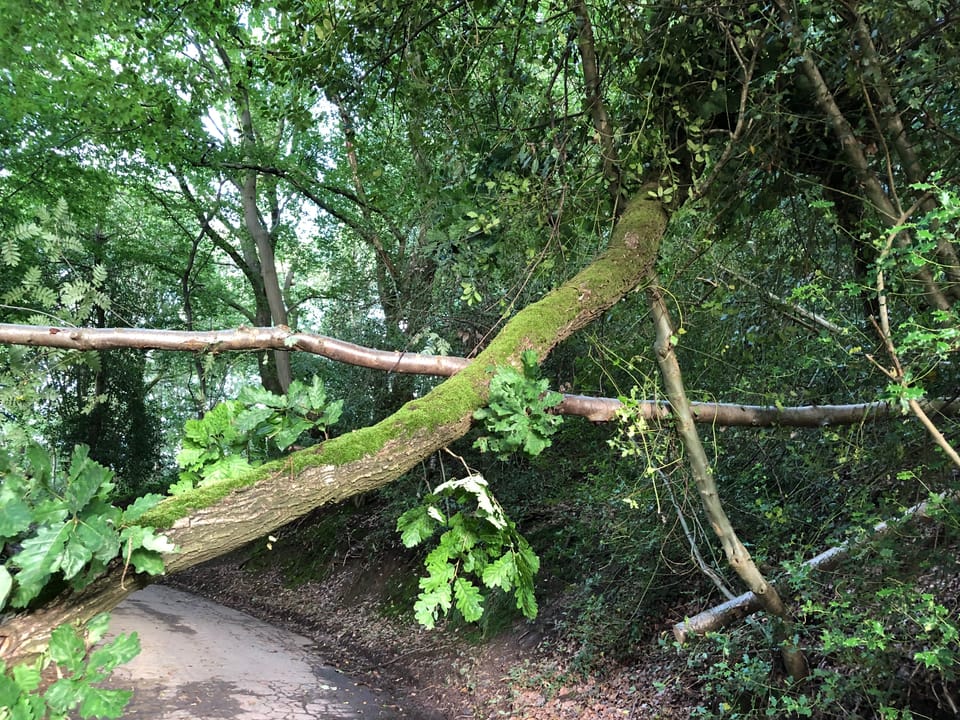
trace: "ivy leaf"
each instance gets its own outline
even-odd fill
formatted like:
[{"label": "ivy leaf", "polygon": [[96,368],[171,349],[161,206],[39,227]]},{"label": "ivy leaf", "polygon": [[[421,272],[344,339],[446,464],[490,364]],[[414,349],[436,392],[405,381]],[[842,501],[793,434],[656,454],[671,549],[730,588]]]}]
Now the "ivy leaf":
[{"label": "ivy leaf", "polygon": [[458,577],[454,582],[453,587],[457,608],[467,622],[475,622],[481,618],[483,614],[483,596],[479,589],[470,581],[462,577]]}]

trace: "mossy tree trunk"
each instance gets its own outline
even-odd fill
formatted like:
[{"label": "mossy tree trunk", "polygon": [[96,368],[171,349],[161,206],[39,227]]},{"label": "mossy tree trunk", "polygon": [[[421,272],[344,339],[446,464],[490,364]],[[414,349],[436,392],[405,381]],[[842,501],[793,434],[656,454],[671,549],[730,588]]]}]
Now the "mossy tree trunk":
[{"label": "mossy tree trunk", "polygon": [[[165,529],[181,551],[167,558],[168,571],[180,570],[228,552],[322,506],[384,486],[433,453],[467,433],[475,410],[486,404],[491,368],[508,364],[519,367],[521,352],[532,348],[542,360],[559,342],[593,321],[649,276],[668,218],[662,206],[644,186],[629,204],[617,225],[607,251],[577,275],[511,319],[483,353],[465,369],[378,424],[343,435],[260,468],[245,477],[200,488],[166,500],[142,521]],[[125,595],[139,587],[140,580],[122,582],[122,569],[118,567],[82,593],[68,594],[35,611],[9,619],[0,628],[0,654],[9,664],[35,653],[44,645],[51,629],[64,622],[81,621],[116,605]]]}]

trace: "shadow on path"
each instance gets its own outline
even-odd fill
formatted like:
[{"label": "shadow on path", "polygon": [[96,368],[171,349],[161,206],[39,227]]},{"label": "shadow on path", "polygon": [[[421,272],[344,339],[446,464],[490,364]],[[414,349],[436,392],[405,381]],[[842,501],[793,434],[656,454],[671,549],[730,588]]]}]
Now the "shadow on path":
[{"label": "shadow on path", "polygon": [[363,687],[322,662],[310,640],[192,594],[155,584],[134,594],[112,612],[111,634],[138,632],[143,650],[132,662],[115,670],[110,685],[134,689],[134,695],[123,718],[142,720],[267,720],[362,719],[391,720],[410,717],[393,704],[390,698]]}]

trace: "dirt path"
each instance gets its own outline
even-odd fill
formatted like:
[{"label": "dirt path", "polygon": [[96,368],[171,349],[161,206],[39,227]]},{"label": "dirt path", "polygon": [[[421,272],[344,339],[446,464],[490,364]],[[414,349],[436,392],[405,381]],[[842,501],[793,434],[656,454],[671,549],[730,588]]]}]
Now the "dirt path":
[{"label": "dirt path", "polygon": [[111,633],[138,632],[143,650],[137,659],[115,671],[111,685],[135,689],[124,718],[159,720],[210,720],[224,718],[243,720],[303,720],[344,718],[389,720],[412,717],[395,706],[390,698],[363,687],[323,663],[310,640],[200,597],[165,586],[154,585],[132,595],[112,612]]}]

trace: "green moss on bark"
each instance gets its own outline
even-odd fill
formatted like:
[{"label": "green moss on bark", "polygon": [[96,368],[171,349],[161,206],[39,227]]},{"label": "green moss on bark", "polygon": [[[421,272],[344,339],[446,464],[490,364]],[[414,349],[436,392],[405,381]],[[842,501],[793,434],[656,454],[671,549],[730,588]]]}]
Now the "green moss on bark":
[{"label": "green moss on bark", "polygon": [[193,511],[211,506],[233,492],[256,483],[299,475],[308,469],[327,466],[340,467],[368,458],[383,450],[388,443],[435,431],[439,428],[465,424],[474,411],[486,404],[491,370],[504,365],[520,366],[520,357],[524,350],[534,350],[541,361],[561,341],[596,318],[650,274],[667,220],[662,204],[643,188],[627,206],[613,233],[609,249],[593,263],[547,296],[517,313],[473,363],[435,388],[422,398],[415,399],[378,424],[348,433],[325,442],[321,446],[300,451],[280,461],[272,462],[242,476],[202,487],[167,500],[148,514],[144,521],[164,529]]}]

